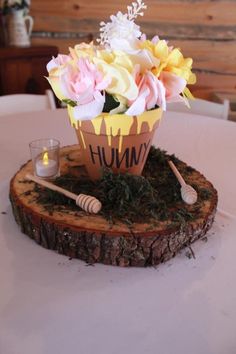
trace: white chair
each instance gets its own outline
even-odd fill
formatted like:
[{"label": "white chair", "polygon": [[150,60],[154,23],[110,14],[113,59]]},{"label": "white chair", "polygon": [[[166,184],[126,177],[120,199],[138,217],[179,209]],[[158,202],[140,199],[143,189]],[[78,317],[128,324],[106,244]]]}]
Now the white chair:
[{"label": "white chair", "polygon": [[16,113],[20,113],[32,111],[48,110],[46,109],[52,110],[56,109],[56,105],[53,93],[50,89],[45,91],[45,95],[27,94],[14,94],[10,95],[0,96],[0,116],[12,114]]},{"label": "white chair", "polygon": [[189,108],[183,104],[179,103],[168,103],[167,106],[167,110],[177,112],[189,113],[212,117],[226,120],[228,119],[229,109],[229,100],[225,99],[223,103],[217,103],[208,101],[201,99],[195,99],[193,100],[189,100],[190,108]]}]

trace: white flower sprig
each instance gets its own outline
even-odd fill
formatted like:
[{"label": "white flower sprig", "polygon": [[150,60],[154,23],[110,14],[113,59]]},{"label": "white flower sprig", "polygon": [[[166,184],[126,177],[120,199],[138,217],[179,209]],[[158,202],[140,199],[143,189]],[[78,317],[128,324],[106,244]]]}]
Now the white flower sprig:
[{"label": "white flower sprig", "polygon": [[127,6],[128,14],[128,18],[130,21],[133,20],[139,16],[143,16],[144,14],[142,10],[145,10],[147,7],[143,1],[141,0],[137,0],[137,3],[135,2],[132,3],[132,6]]},{"label": "white flower sprig", "polygon": [[111,21],[106,23],[101,21],[100,26],[100,38],[96,40],[102,45],[108,44],[109,46],[113,38],[126,39],[132,39],[141,37],[140,27],[134,23],[134,19],[135,19],[139,16],[143,16],[143,10],[147,8],[147,7],[142,0],[135,0],[138,2],[133,2],[131,6],[127,6],[128,13],[124,14],[119,11],[116,16],[110,16]]}]

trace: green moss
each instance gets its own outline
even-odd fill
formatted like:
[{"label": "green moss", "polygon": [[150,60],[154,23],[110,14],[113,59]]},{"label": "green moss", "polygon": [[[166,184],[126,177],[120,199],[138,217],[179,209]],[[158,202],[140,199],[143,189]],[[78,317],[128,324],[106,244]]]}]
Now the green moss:
[{"label": "green moss", "polygon": [[[180,193],[180,186],[168,165],[168,159],[170,159],[177,165],[184,177],[188,176],[191,170],[177,159],[174,155],[169,155],[164,151],[151,147],[143,173],[143,176],[136,176],[128,174],[114,174],[109,170],[104,170],[102,180],[94,182],[84,178],[78,178],[71,175],[65,175],[56,179],[54,183],[76,194],[84,193],[92,195],[98,198],[102,203],[103,207],[101,213],[111,224],[119,220],[124,222],[129,225],[135,222],[156,222],[168,220],[173,225],[177,223],[183,225],[187,220],[192,220],[199,215],[200,205],[201,200],[205,200],[209,198],[211,194],[207,189],[199,189],[199,202],[190,208],[182,201]],[[51,211],[78,211],[78,207],[75,205],[74,201],[60,194],[50,190],[42,188],[36,185],[35,190],[37,192],[37,202],[43,204],[45,208]]]}]

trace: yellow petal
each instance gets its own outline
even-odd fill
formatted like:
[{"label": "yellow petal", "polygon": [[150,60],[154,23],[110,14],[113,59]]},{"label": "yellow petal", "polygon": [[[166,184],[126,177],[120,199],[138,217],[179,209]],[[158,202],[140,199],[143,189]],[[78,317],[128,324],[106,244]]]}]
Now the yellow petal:
[{"label": "yellow petal", "polygon": [[184,59],[184,66],[185,66],[191,69],[192,68],[193,60],[192,58],[188,58]]},{"label": "yellow petal", "polygon": [[179,66],[182,60],[183,60],[183,56],[179,49],[175,48],[176,49],[173,49],[169,55],[168,60],[168,67],[169,65],[174,66]]},{"label": "yellow petal", "polygon": [[140,49],[146,49],[150,51],[151,52],[153,52],[154,48],[154,44],[149,40],[145,40],[145,41],[140,42]]},{"label": "yellow petal", "polygon": [[161,40],[155,45],[154,50],[154,55],[158,58],[162,60],[164,60],[168,57],[169,51],[169,49],[166,41],[165,40]]},{"label": "yellow petal", "polygon": [[109,52],[105,50],[98,50],[97,53],[97,58],[101,59],[108,63],[112,63],[114,60],[114,54],[111,52]]},{"label": "yellow petal", "polygon": [[133,70],[134,65],[129,57],[129,56],[122,52],[114,52],[115,56],[114,63],[121,66],[125,68],[131,73]]},{"label": "yellow petal", "polygon": [[152,68],[152,73],[157,77],[159,77],[160,73],[166,68],[167,64],[167,62],[164,62],[162,63],[157,67],[153,69]]},{"label": "yellow petal", "polygon": [[189,99],[195,99],[191,92],[190,91],[186,86],[183,92],[184,96]]},{"label": "yellow petal", "polygon": [[195,74],[191,72],[187,83],[190,84],[195,84],[197,80],[196,77],[196,75]]},{"label": "yellow petal", "polygon": [[107,92],[113,95],[121,95],[129,100],[133,100],[137,97],[138,93],[138,88],[132,76],[127,69],[121,66],[114,63],[109,64],[102,60],[94,57],[94,62],[100,71],[102,71],[104,75],[104,80],[109,79],[112,81],[106,89]]},{"label": "yellow petal", "polygon": [[68,98],[68,96],[66,96],[65,91],[62,86],[60,81],[59,77],[55,76],[51,76],[46,78],[51,86],[55,94],[59,100],[62,100]]}]

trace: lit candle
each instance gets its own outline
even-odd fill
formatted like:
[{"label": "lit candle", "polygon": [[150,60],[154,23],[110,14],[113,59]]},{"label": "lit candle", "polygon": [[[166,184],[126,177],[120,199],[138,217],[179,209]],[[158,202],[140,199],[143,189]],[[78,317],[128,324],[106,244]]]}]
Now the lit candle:
[{"label": "lit candle", "polygon": [[58,167],[56,161],[53,160],[48,158],[48,152],[44,152],[43,154],[43,158],[37,161],[36,162],[35,166],[36,170],[36,174],[40,177],[52,177],[56,175],[58,171]]}]

